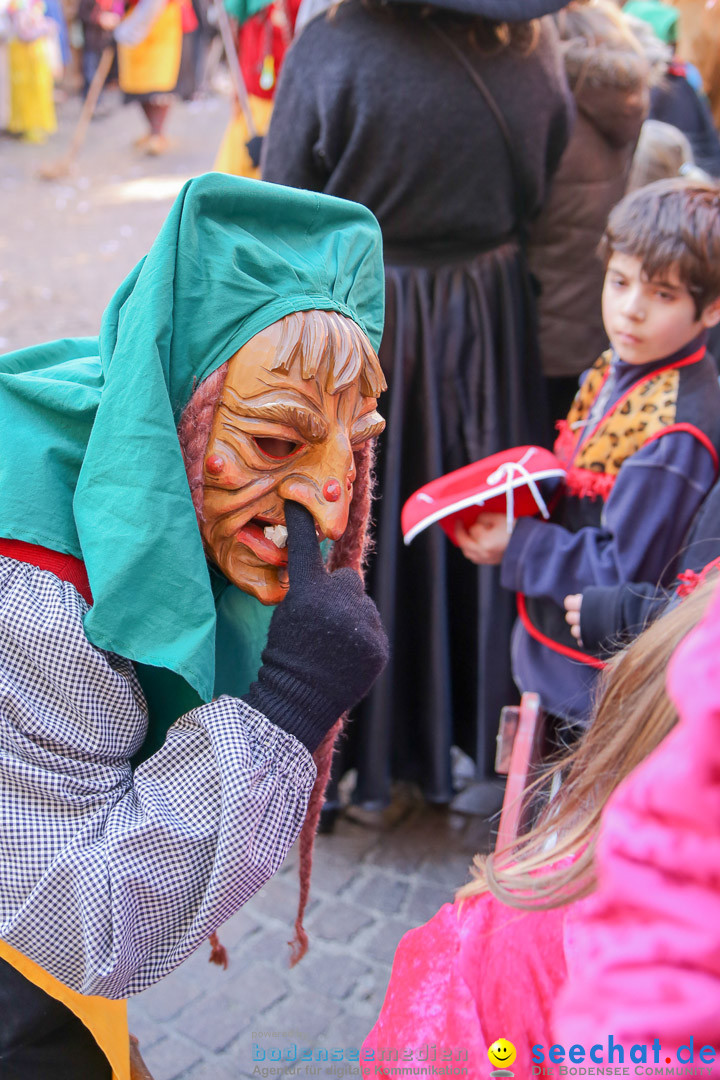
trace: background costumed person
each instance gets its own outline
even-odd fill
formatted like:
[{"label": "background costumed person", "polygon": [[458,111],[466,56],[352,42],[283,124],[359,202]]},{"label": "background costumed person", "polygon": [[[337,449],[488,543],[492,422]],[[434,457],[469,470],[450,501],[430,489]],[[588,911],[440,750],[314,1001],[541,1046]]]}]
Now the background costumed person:
[{"label": "background costumed person", "polygon": [[180,71],[183,34],[196,29],[198,24],[190,0],[128,0],[126,16],[113,33],[118,45],[118,61],[119,83],[127,101],[137,100],[148,122],[149,130],[135,142],[135,147],[152,156],[160,155],[170,147],[164,130]]},{"label": "background costumed person", "polygon": [[262,140],[269,126],[278,77],[287,51],[292,41],[300,0],[275,0],[271,4],[264,0],[226,0],[224,7],[237,25],[236,41],[237,55],[250,109],[257,134],[250,132],[247,120],[239,103],[235,102],[232,116],[224,135],[214,166],[215,170],[256,178],[260,176],[259,159]]},{"label": "background costumed person", "polygon": [[42,0],[12,0],[4,6],[9,34],[8,52],[9,104],[8,131],[30,142],[42,143],[57,129],[53,92],[53,75],[49,59],[48,47],[51,23]]},{"label": "background costumed person", "polygon": [[376,549],[369,584],[392,642],[390,664],[343,741],[342,771],[358,769],[353,801],[374,812],[390,803],[394,779],[418,784],[428,802],[449,803],[454,795],[451,747],[458,746],[475,761],[480,778],[492,767],[499,709],[513,698],[508,648],[513,615],[495,572],[466,566],[460,551],[431,529],[406,548],[400,530],[401,507],[413,492],[432,479],[508,447],[541,442],[546,433],[543,382],[535,340],[535,300],[523,250],[527,226],[540,210],[568,138],[572,108],[554,28],[537,18],[563,6],[563,0],[437,0],[433,3],[347,0],[304,25],[285,58],[263,154],[263,179],[359,201],[375,212],[383,232],[388,314],[380,358],[390,386],[388,434],[378,441],[377,475],[382,497],[376,509]]},{"label": "background costumed person", "polygon": [[[359,576],[369,504],[370,440],[384,425],[374,406],[384,384],[375,352],[382,328],[383,286],[379,230],[371,214],[353,203],[212,174],[187,183],[147,257],[131,273],[109,304],[98,339],[68,339],[8,354],[0,362],[0,413],[6,450],[0,463],[0,677],[0,789],[4,827],[0,844],[0,1058],[7,1077],[67,1077],[129,1077],[125,1001],[176,967],[276,872],[308,813],[300,854],[306,864],[339,717],[366,692],[386,661],[387,641]],[[321,562],[318,537],[334,540],[327,571]],[[48,1035],[42,1021],[55,1007],[64,1011]]]}]

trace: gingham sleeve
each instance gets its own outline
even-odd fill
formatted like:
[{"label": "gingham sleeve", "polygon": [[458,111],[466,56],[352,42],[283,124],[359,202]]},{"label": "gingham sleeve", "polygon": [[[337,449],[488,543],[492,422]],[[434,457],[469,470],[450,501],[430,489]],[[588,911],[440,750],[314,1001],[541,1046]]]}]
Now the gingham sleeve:
[{"label": "gingham sleeve", "polygon": [[81,624],[86,605],[74,588],[50,573],[0,557],[0,936],[74,990],[118,999],[141,991],[172,970],[276,872],[302,825],[316,773],[308,748],[238,699],[222,697],[183,716],[171,727],[164,746],[133,773],[128,762],[143,741],[147,722],[145,701],[131,662],[91,646]]}]

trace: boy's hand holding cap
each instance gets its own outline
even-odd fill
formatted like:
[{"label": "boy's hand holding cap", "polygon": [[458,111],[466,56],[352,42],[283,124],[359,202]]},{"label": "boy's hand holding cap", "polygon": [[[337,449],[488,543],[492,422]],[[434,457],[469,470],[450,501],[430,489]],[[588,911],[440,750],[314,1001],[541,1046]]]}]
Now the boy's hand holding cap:
[{"label": "boy's hand holding cap", "polygon": [[476,564],[487,565],[500,565],[513,530],[508,530],[506,513],[487,512],[479,514],[475,522],[467,528],[459,521],[456,526],[455,538],[465,557]]}]

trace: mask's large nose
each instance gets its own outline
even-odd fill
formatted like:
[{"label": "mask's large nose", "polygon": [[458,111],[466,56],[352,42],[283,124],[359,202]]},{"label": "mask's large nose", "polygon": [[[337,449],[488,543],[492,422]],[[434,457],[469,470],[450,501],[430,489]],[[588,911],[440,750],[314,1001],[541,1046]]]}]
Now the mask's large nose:
[{"label": "mask's large nose", "polygon": [[296,501],[309,510],[325,536],[338,541],[344,533],[347,525],[356,472],[351,447],[346,437],[340,435],[333,444],[324,444],[315,448],[314,454],[305,460],[302,467],[283,480],[277,489],[281,498]]}]

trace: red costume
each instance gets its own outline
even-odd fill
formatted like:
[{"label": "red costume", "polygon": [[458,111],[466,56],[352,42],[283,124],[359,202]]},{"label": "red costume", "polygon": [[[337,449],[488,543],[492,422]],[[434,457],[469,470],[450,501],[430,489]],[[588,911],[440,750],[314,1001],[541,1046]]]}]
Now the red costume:
[{"label": "red costume", "polygon": [[241,25],[238,30],[237,47],[243,77],[249,94],[268,100],[274,97],[277,80],[285,54],[291,43],[300,0],[274,0],[276,1]]}]

